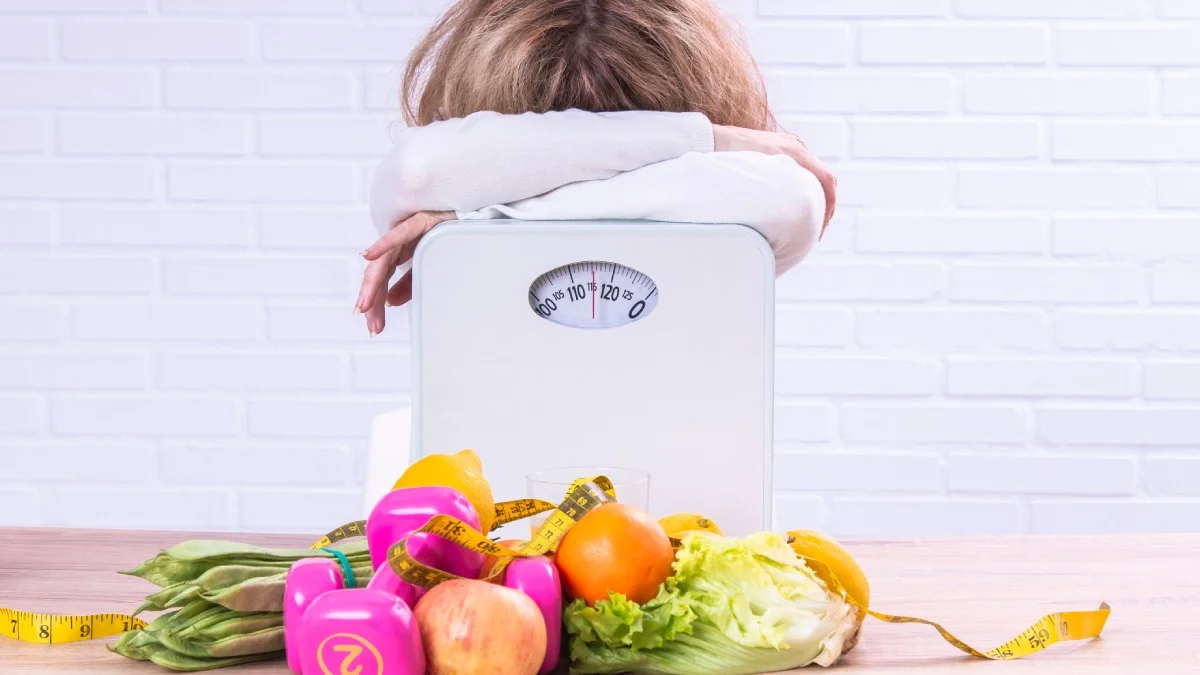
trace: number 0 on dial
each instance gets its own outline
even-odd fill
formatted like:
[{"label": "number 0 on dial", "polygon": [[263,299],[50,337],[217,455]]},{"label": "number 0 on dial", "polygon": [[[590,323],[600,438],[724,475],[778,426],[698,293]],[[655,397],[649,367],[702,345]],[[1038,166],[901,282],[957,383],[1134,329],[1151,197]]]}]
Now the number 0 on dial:
[{"label": "number 0 on dial", "polygon": [[591,261],[574,263],[551,270],[534,280],[529,289],[529,302],[533,311],[543,318],[562,325],[579,328],[611,328],[631,323],[645,317],[656,307],[658,296],[656,285],[650,277],[631,268],[616,263]]}]

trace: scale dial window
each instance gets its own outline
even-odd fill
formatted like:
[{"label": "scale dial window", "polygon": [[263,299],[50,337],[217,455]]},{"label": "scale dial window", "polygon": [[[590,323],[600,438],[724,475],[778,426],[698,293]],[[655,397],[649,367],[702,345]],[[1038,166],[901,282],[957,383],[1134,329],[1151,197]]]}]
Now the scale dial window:
[{"label": "scale dial window", "polygon": [[648,316],[656,308],[658,297],[657,286],[649,276],[630,267],[610,262],[589,261],[570,264],[553,269],[536,278],[529,288],[529,303],[532,310],[540,317],[564,326],[588,329],[612,328],[632,323]]}]

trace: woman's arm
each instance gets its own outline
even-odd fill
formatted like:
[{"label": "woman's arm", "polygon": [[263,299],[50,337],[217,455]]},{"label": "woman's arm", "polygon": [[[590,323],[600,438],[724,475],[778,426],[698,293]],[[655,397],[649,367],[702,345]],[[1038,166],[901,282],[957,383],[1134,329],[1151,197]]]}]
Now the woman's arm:
[{"label": "woman's arm", "polygon": [[509,115],[485,112],[399,131],[393,147],[376,169],[371,196],[371,215],[381,235],[418,211],[472,211],[491,204],[511,202],[539,195],[574,182],[604,179],[692,152],[708,153],[714,150],[713,127],[703,114],[642,111],[603,113],[572,110],[556,112]]},{"label": "woman's arm", "polygon": [[566,185],[543,195],[457,214],[463,219],[513,218],[535,220],[575,220],[604,218],[707,223],[739,223],[755,228],[768,240],[776,258],[776,271],[779,275],[798,264],[814,246],[822,229],[826,211],[825,192],[816,176],[786,155],[767,155],[756,152],[725,152],[721,153],[691,153],[604,179]]},{"label": "woman's arm", "polygon": [[[598,189],[597,212],[572,211],[567,203],[557,205],[542,218],[658,217],[667,220],[703,222],[726,221],[752,225],[765,235],[775,251],[778,274],[801,261],[835,213],[837,178],[794,135],[709,124],[700,114],[634,112],[598,114],[570,111],[541,115],[503,116],[482,112],[463,120],[452,120],[420,128],[420,133],[409,133],[379,169],[372,196],[372,215],[382,236],[361,254],[368,262],[355,309],[363,313],[372,336],[385,328],[384,304],[403,305],[411,298],[411,275],[406,273],[392,286],[390,281],[397,268],[410,260],[421,237],[438,223],[490,205],[513,204],[545,194],[547,206],[557,204],[548,193],[577,183],[608,183],[608,187],[579,186],[582,195]],[[630,194],[611,185],[625,186],[624,172],[651,175],[667,197],[642,211],[634,208],[638,201],[617,211]],[[697,159],[672,163],[689,153],[709,156],[713,153],[762,155],[766,157],[712,162],[693,176],[689,162],[703,162]],[[487,162],[475,162],[476,143],[485,145]],[[775,166],[776,170],[757,174],[753,167]],[[824,204],[823,219],[809,213]],[[539,124],[546,120],[559,120],[552,126]],[[669,165],[648,172],[657,163]],[[719,209],[737,207],[727,215]],[[575,118],[587,126],[575,127]]]}]

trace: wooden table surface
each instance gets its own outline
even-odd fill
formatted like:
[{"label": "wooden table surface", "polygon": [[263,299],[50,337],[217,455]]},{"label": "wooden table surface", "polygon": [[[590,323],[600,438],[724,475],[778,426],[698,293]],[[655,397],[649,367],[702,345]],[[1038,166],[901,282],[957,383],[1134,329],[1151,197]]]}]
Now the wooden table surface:
[{"label": "wooden table surface", "polygon": [[[1014,636],[1043,615],[1058,610],[1096,608],[1101,600],[1112,605],[1112,614],[1102,639],[1058,645],[1020,661],[992,662],[964,656],[944,642],[931,628],[913,625],[891,625],[868,619],[858,646],[835,669],[856,674],[969,672],[1010,673],[1106,673],[1125,675],[1200,672],[1200,535],[1158,535],[1154,536],[1031,537],[926,540],[866,540],[845,542],[864,567],[872,584],[873,609],[935,620],[975,647],[986,650]],[[187,539],[210,538],[241,540],[269,546],[305,546],[309,538],[277,535],[204,535],[193,533],[0,528],[0,607],[61,614],[130,612],[153,587],[140,579],[118,575],[166,547]],[[130,661],[105,650],[103,641],[46,646],[0,638],[0,672],[4,675],[86,673],[167,673],[151,664]],[[243,674],[287,673],[282,661],[215,671]]]}]

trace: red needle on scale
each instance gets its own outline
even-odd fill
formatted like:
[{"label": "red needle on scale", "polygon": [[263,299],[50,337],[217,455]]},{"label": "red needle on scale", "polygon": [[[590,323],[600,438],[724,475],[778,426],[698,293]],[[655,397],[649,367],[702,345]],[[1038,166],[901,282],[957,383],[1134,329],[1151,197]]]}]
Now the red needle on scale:
[{"label": "red needle on scale", "polygon": [[592,274],[591,289],[592,311],[592,318],[595,319],[595,293],[596,289],[595,278],[595,273],[593,269]]}]

